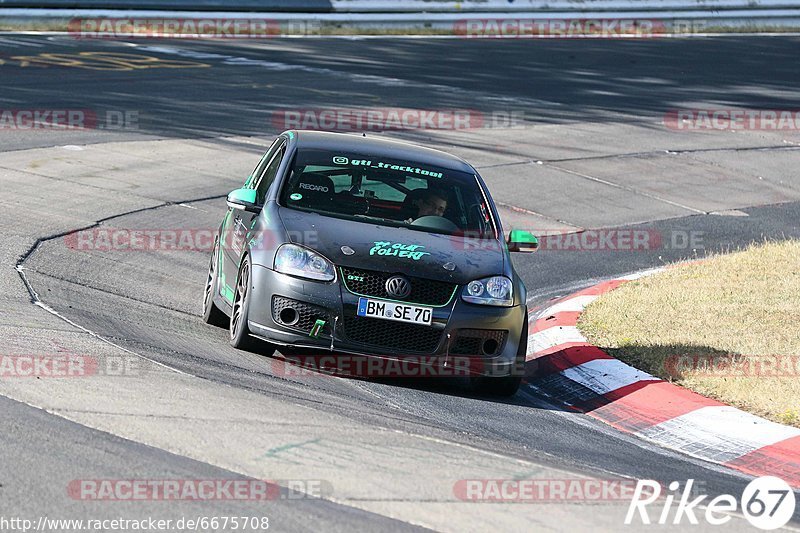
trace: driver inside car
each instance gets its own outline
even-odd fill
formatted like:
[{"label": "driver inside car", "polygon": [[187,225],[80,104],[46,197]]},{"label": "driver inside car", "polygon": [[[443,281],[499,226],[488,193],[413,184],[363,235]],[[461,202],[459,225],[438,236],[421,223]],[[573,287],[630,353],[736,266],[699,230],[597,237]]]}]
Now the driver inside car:
[{"label": "driver inside car", "polygon": [[434,190],[430,190],[413,203],[418,209],[417,216],[406,219],[405,222],[409,224],[415,220],[427,216],[436,216],[443,217],[448,203],[445,194]]}]

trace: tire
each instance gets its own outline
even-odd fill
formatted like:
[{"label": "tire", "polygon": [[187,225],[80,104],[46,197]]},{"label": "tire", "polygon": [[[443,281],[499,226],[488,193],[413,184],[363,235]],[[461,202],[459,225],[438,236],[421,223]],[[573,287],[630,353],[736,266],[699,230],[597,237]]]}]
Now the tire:
[{"label": "tire", "polygon": [[225,313],[217,307],[213,300],[218,291],[218,282],[216,269],[218,264],[218,256],[219,250],[216,242],[212,255],[208,271],[208,277],[204,294],[202,320],[207,324],[218,327],[228,327],[229,323],[229,319]]},{"label": "tire", "polygon": [[237,280],[232,310],[229,323],[230,344],[235,348],[247,351],[253,351],[256,347],[255,339],[251,337],[247,321],[248,319],[250,300],[250,283],[252,272],[251,262],[249,256],[246,256],[240,268]]},{"label": "tire", "polygon": [[472,384],[473,390],[482,395],[498,397],[511,397],[515,395],[519,389],[524,375],[528,336],[528,322],[526,313],[525,322],[523,326],[514,367],[512,369],[510,375],[499,377],[480,376],[472,379]]}]

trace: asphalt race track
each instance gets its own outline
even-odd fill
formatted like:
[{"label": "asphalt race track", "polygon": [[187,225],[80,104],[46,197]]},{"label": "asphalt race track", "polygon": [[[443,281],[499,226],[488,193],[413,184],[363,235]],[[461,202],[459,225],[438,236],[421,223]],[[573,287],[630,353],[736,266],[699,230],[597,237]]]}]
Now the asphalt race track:
[{"label": "asphalt race track", "polygon": [[[474,396],[466,387],[421,379],[364,380],[290,374],[278,360],[231,349],[225,331],[204,325],[198,315],[210,250],[83,250],[65,235],[77,229],[215,230],[225,211],[225,195],[242,183],[275,134],[285,129],[279,118],[285,110],[335,108],[465,109],[482,118],[482,128],[396,131],[387,134],[464,156],[482,172],[507,224],[540,232],[645,231],[651,241],[639,249],[558,249],[557,245],[514,258],[529,290],[529,308],[602,279],[705,254],[736,249],[757,240],[800,237],[800,135],[797,130],[683,131],[664,126],[665,114],[674,109],[798,109],[797,37],[749,37],[607,41],[473,41],[434,39],[286,39],[244,43],[196,41],[86,41],[64,36],[4,35],[0,37],[0,109],[85,110],[97,118],[97,127],[79,131],[15,130],[0,132],[0,202],[3,212],[0,335],[3,354],[75,354],[95,358],[105,370],[81,379],[0,379],[0,504],[3,516],[62,518],[268,516],[273,530],[489,530],[620,528],[628,501],[519,504],[462,502],[452,489],[459,480],[547,478],[698,480],[705,495],[740,494],[750,478],[626,435],[548,399],[555,394],[532,381],[508,402]],[[76,479],[269,479],[284,487],[273,501],[86,501],[67,491]],[[736,516],[726,529],[748,530],[748,524]],[[109,125],[105,117],[129,119]],[[800,506],[792,524],[800,528]]]}]

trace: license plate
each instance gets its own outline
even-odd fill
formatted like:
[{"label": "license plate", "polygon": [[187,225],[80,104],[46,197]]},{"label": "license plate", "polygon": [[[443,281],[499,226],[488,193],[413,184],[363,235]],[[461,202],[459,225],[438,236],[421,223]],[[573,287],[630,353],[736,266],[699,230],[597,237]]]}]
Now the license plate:
[{"label": "license plate", "polygon": [[407,323],[427,325],[432,325],[432,308],[416,306],[386,301],[363,298],[359,298],[359,303],[357,312],[357,316],[370,317]]}]

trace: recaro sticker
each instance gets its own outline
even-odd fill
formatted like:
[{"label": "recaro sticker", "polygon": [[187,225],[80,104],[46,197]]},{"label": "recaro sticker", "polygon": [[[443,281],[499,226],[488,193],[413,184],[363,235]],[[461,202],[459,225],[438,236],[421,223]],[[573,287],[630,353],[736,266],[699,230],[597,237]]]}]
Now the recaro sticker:
[{"label": "recaro sticker", "polygon": [[329,188],[325,186],[306,183],[300,183],[299,188],[312,191],[318,191],[326,193],[329,192]]},{"label": "recaro sticker", "polygon": [[395,256],[403,258],[409,258],[416,261],[426,255],[430,255],[431,253],[419,251],[418,250],[425,247],[421,245],[411,245],[400,243],[394,243],[387,241],[375,241],[373,246],[370,251],[370,255],[389,256]]}]

